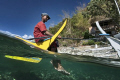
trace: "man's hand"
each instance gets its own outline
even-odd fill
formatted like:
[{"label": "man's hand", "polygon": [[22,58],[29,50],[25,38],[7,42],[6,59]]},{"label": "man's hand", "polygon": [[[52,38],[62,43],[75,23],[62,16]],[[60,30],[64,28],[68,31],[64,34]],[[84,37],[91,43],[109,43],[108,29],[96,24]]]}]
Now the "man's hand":
[{"label": "man's hand", "polygon": [[59,39],[61,39],[61,36],[58,36]]}]

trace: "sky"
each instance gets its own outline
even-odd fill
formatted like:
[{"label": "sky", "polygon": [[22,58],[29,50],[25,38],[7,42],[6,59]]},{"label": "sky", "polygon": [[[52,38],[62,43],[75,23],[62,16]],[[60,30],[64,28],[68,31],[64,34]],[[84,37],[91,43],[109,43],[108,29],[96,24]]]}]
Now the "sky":
[{"label": "sky", "polygon": [[81,5],[80,4],[81,2],[81,4],[85,3],[86,5],[91,1],[89,0],[0,0],[0,31],[1,31],[22,36],[25,37],[32,37],[33,35],[34,28],[36,24],[40,21],[41,21],[41,13],[48,13],[48,15],[52,18],[45,23],[47,28],[49,28],[51,26],[57,25],[61,20],[62,22],[62,17],[59,15],[63,15],[63,12],[61,11],[66,11],[70,13],[71,17],[74,11],[75,12],[76,7]]}]

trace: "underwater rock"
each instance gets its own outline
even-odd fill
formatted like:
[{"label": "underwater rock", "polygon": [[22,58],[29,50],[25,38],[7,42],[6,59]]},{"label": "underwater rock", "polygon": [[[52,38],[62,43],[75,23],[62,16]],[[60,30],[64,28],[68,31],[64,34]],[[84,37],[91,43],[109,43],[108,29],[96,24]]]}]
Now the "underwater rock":
[{"label": "underwater rock", "polygon": [[17,80],[11,76],[11,72],[4,72],[6,73],[2,73],[0,76],[0,80]]},{"label": "underwater rock", "polygon": [[59,47],[58,49],[58,53],[65,53],[73,55],[78,55],[91,56],[96,57],[109,58],[118,59],[117,51],[116,53],[114,50],[114,48],[113,50],[111,46],[107,47],[105,47],[93,48],[89,46],[82,46],[80,47]]}]

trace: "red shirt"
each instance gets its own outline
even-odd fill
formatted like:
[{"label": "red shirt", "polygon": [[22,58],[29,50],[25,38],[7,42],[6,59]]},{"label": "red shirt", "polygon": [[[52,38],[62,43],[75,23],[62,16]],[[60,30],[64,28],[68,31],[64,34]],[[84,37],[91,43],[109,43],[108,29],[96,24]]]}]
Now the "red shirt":
[{"label": "red shirt", "polygon": [[[34,34],[34,38],[41,37],[45,36],[44,32],[47,31],[45,24],[41,21],[39,22],[37,22],[39,23],[35,26],[33,34]],[[41,39],[35,39],[35,42],[37,42]]]}]

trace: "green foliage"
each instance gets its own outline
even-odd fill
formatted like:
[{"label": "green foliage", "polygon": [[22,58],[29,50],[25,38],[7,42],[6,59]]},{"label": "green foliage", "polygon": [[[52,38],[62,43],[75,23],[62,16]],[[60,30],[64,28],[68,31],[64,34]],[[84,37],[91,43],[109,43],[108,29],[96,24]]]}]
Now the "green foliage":
[{"label": "green foliage", "polygon": [[83,41],[82,45],[94,45],[96,43],[92,40],[87,40],[89,41]]},{"label": "green foliage", "polygon": [[94,42],[96,43],[94,44],[101,45],[101,42]]},{"label": "green foliage", "polygon": [[96,43],[92,40],[88,40],[88,45],[94,45]]},{"label": "green foliage", "polygon": [[[88,28],[92,26],[90,24],[95,22],[96,21],[103,20],[107,18],[107,19],[111,18],[114,19],[114,20],[117,24],[119,20],[118,14],[119,15],[115,4],[114,1],[115,0],[91,0],[87,7],[84,7],[83,9],[84,3],[83,6],[81,6],[77,7],[77,10],[76,11],[70,19],[70,17],[69,13],[68,13],[65,11],[63,11],[63,15],[64,17],[63,22],[67,16],[68,20],[67,24],[65,28],[60,34],[62,37],[79,38],[85,38],[83,39],[93,38],[93,36],[89,34]],[[55,34],[62,25],[62,22],[59,23],[53,27],[50,27],[49,30],[52,34]],[[72,41],[72,43],[78,43],[78,41]],[[71,41],[64,40],[67,41],[69,44]],[[118,2],[119,6],[120,4],[119,2],[120,2],[119,0]],[[62,41],[59,43],[62,44]]]},{"label": "green foliage", "polygon": [[[90,17],[94,19],[96,16],[100,16],[98,19],[103,18],[101,16],[105,16],[104,17],[103,19],[107,18],[111,18],[117,21],[119,20],[118,16],[119,16],[116,5],[115,6],[114,0],[90,0],[92,1],[88,4],[87,9],[87,13],[92,16]],[[119,1],[118,3],[120,4]]]},{"label": "green foliage", "polygon": [[99,45],[103,45],[103,43],[101,42],[96,42],[93,40],[89,40],[87,41],[83,41],[82,45],[95,45],[95,44]]},{"label": "green foliage", "polygon": [[77,12],[77,14],[73,14],[75,15],[71,18],[72,32],[72,35],[77,38],[84,37],[84,33],[87,29],[88,31],[88,28],[90,25],[87,18],[85,18],[83,14],[81,13],[83,12]]},{"label": "green foliage", "polygon": [[95,42],[95,44],[100,45],[105,45],[105,43],[102,43],[100,40],[99,42]]},{"label": "green foliage", "polygon": [[[68,18],[68,20],[67,24],[65,28],[61,33],[60,35],[64,37],[78,38],[84,37],[84,36],[85,31],[88,31],[88,28],[90,25],[87,18],[85,18],[83,14],[81,13],[83,12],[77,11],[77,13],[73,15],[73,17],[72,18]],[[54,26],[55,27],[50,27],[49,30],[51,33],[55,34],[55,31],[56,33],[61,26],[62,24],[60,21],[60,23]]]},{"label": "green foliage", "polygon": [[89,31],[88,30],[84,32],[84,39],[88,39],[90,34],[89,35]]},{"label": "green foliage", "polygon": [[88,45],[88,42],[84,41],[83,40],[82,45]]}]

